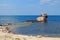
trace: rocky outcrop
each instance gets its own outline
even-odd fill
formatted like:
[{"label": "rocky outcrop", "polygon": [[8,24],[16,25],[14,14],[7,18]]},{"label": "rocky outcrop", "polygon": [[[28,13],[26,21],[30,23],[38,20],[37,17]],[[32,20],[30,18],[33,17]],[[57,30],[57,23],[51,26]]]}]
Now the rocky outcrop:
[{"label": "rocky outcrop", "polygon": [[44,22],[45,21],[45,17],[38,17],[37,16],[36,21],[40,22]]},{"label": "rocky outcrop", "polygon": [[42,15],[36,18],[36,19],[38,22],[42,22],[46,21],[47,17],[47,14],[43,13]]},{"label": "rocky outcrop", "polygon": [[47,14],[43,13],[42,12],[41,16],[37,17],[36,20],[27,20],[24,22],[46,22],[47,18]]}]

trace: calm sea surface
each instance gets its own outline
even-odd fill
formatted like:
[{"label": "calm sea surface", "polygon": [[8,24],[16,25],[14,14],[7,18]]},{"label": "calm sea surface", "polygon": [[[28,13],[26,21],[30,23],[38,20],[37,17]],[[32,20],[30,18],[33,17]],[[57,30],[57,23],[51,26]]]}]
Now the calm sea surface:
[{"label": "calm sea surface", "polygon": [[[56,16],[51,15],[49,17],[48,15],[47,22],[45,23],[43,23],[39,22],[41,23],[34,22],[36,23],[32,23],[28,25],[25,25],[23,23],[24,26],[15,27],[11,26],[14,27],[10,30],[12,30],[12,32],[19,34],[34,34],[32,35],[37,34],[37,35],[40,34],[60,34],[60,16],[54,15]],[[33,15],[29,16],[29,15],[24,16],[20,15],[21,16],[0,16],[0,24],[11,23],[15,23],[22,22],[28,20],[35,20],[38,16],[37,15]]]}]

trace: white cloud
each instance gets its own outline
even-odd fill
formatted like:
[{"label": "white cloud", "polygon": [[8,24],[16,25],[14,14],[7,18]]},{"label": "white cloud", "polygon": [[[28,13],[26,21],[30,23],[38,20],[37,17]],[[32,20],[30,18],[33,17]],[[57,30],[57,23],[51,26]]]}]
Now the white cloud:
[{"label": "white cloud", "polygon": [[46,4],[50,5],[54,5],[58,3],[60,1],[58,0],[40,0],[40,5]]},{"label": "white cloud", "polygon": [[44,3],[48,0],[41,0],[41,3]]},{"label": "white cloud", "polygon": [[52,0],[40,0],[40,3],[43,4],[51,1]]}]

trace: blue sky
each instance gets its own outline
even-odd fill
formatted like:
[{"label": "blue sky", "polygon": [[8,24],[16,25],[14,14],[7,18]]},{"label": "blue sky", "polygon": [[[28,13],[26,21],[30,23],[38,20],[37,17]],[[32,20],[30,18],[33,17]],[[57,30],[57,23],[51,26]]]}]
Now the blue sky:
[{"label": "blue sky", "polygon": [[39,15],[43,12],[47,13],[49,15],[60,15],[60,0],[0,0],[0,15]]}]

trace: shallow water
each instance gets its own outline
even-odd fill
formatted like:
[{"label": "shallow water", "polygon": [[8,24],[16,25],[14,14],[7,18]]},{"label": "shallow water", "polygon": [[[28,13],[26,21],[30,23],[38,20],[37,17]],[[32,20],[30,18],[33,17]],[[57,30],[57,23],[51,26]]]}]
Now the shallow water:
[{"label": "shallow water", "polygon": [[[19,34],[33,34],[34,35],[34,34],[60,34],[60,22],[55,22],[55,21],[53,22],[53,21],[50,21],[46,23],[33,23],[30,25],[27,26],[26,27],[24,26],[24,27],[18,27],[14,29],[15,32]],[[55,22],[55,23],[54,23]]]}]

